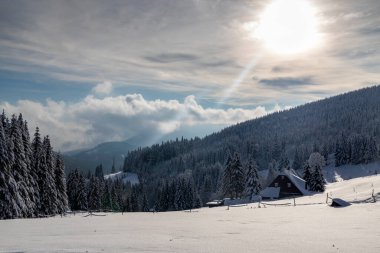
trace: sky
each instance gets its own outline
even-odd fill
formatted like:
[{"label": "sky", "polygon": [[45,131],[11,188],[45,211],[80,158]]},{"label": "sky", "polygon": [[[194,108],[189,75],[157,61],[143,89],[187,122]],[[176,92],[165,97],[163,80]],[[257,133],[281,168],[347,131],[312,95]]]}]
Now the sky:
[{"label": "sky", "polygon": [[[161,140],[163,136],[203,136],[228,126],[274,112],[360,88],[378,84],[380,79],[380,2],[376,0],[291,0],[302,3],[293,5],[287,0],[286,6],[282,6],[280,14],[269,14],[273,4],[282,0],[199,0],[177,1],[166,0],[90,1],[35,1],[1,0],[0,5],[0,106],[8,115],[22,113],[32,129],[38,125],[43,133],[50,135],[55,148],[62,151],[91,147],[102,142],[125,140],[135,136],[150,135],[152,143]],[[274,37],[281,33],[277,29],[272,30],[274,16],[283,16],[296,28],[289,32],[292,38],[288,41]],[[308,48],[299,52],[284,52],[284,44],[288,49],[293,46],[297,49],[308,44]],[[314,43],[304,44],[302,34],[308,32]],[[303,3],[312,6],[312,12],[306,12]],[[298,15],[302,21],[292,18]]]}]

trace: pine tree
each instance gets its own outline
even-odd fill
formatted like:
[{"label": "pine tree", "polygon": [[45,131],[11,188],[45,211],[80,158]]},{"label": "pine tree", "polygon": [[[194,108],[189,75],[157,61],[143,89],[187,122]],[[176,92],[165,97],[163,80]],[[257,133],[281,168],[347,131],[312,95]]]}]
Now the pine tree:
[{"label": "pine tree", "polygon": [[311,169],[311,173],[309,186],[312,191],[323,192],[325,188],[325,181],[323,176],[322,169],[325,164],[324,157],[318,153],[312,153],[309,158],[308,161],[308,165],[309,165]]},{"label": "pine tree", "polygon": [[88,186],[88,209],[94,211],[96,211],[100,209],[101,207],[101,183],[100,178],[92,176],[90,180]]},{"label": "pine tree", "polygon": [[[18,203],[19,196],[17,184],[13,178],[11,171],[11,163],[12,161],[9,152],[8,145],[7,137],[3,125],[0,121],[0,184],[0,219],[7,219],[21,217],[22,211]],[[5,114],[3,110],[3,117],[5,117]],[[5,118],[1,120],[5,122]]]},{"label": "pine tree", "polygon": [[194,192],[193,185],[191,181],[192,180],[188,180],[187,185],[184,189],[184,197],[185,205],[184,209],[192,209],[194,204]]},{"label": "pine tree", "polygon": [[110,188],[111,180],[109,179],[104,182],[104,188],[102,196],[102,209],[109,210],[113,210],[113,207],[111,197],[111,193]]},{"label": "pine tree", "polygon": [[14,163],[12,165],[11,170],[13,177],[17,184],[18,188],[18,192],[20,195],[19,201],[18,201],[20,208],[22,211],[21,217],[32,217],[35,208],[34,204],[29,197],[29,189],[27,181],[29,179],[28,168],[26,163],[26,159],[24,150],[24,146],[22,136],[22,125],[20,125],[15,115],[12,115],[10,133],[10,137],[13,144]]},{"label": "pine tree", "polygon": [[141,207],[142,211],[143,212],[148,212],[149,210],[149,206],[147,197],[145,193],[143,194],[142,209]]},{"label": "pine tree", "polygon": [[103,167],[101,163],[100,165],[97,166],[95,170],[95,177],[97,177],[101,179],[104,179]]},{"label": "pine tree", "polygon": [[76,208],[76,210],[88,210],[87,195],[86,186],[86,182],[84,176],[80,173],[78,171],[77,176],[77,186],[75,198]]},{"label": "pine tree", "polygon": [[305,186],[307,190],[308,188],[308,191],[311,187],[312,176],[311,169],[308,162],[307,161],[304,163],[303,170],[304,170],[303,173],[303,178],[305,181]]},{"label": "pine tree", "polygon": [[60,153],[59,152],[56,156],[56,161],[55,166],[56,164],[55,171],[55,183],[56,187],[57,195],[58,206],[57,204],[58,213],[62,214],[65,213],[68,207],[68,202],[66,190],[66,186],[64,170],[64,163],[62,157]]},{"label": "pine tree", "polygon": [[239,155],[236,152],[235,154],[232,163],[232,174],[231,178],[232,190],[234,194],[235,198],[236,198],[240,197],[245,187],[245,175],[242,164],[241,163]]},{"label": "pine tree", "polygon": [[133,212],[138,212],[139,210],[139,206],[137,190],[134,186],[132,189],[130,200],[131,208],[132,213]]},{"label": "pine tree", "polygon": [[57,192],[54,177],[55,179],[54,172],[55,167],[54,162],[54,156],[50,142],[49,136],[45,136],[43,142],[43,159],[41,165],[42,170],[43,174],[42,175],[42,181],[40,199],[41,202],[40,211],[42,214],[47,215],[57,214],[58,212],[57,206],[58,202],[57,197]]},{"label": "pine tree", "polygon": [[32,152],[29,133],[28,126],[27,122],[22,120],[22,116],[21,113],[18,120],[22,130],[22,137],[25,156],[25,161],[27,168],[27,173],[28,177],[27,182],[28,188],[29,198],[33,204],[32,203],[32,208],[31,212],[33,217],[39,216],[38,215],[38,207],[39,193],[37,179],[37,175],[33,169],[32,168],[33,155]]},{"label": "pine tree", "polygon": [[226,196],[233,197],[233,193],[232,178],[232,169],[233,171],[232,164],[232,158],[230,154],[228,154],[227,160],[225,166],[225,168],[223,176],[223,181],[222,188],[223,186],[222,192],[223,190],[223,195]]},{"label": "pine tree", "polygon": [[323,176],[321,167],[318,165],[317,164],[311,176],[312,180],[311,181],[311,188],[313,191],[320,192],[324,192],[325,188],[325,181]]},{"label": "pine tree", "polygon": [[38,212],[40,213],[42,208],[41,205],[42,205],[41,200],[42,196],[43,186],[44,173],[42,169],[42,165],[44,158],[42,144],[41,138],[38,127],[36,127],[34,138],[32,144],[32,161],[31,170],[34,175],[36,175],[37,181],[37,195],[36,193],[37,198],[36,203]]},{"label": "pine tree", "polygon": [[258,195],[262,188],[260,182],[258,175],[258,168],[256,162],[252,159],[250,159],[248,166],[246,177],[245,192],[245,194],[249,197],[250,201],[254,195]]},{"label": "pine tree", "polygon": [[178,180],[177,179],[177,184],[175,198],[175,206],[176,210],[184,210],[185,208],[185,201],[184,194],[185,180],[186,179],[182,178]]}]

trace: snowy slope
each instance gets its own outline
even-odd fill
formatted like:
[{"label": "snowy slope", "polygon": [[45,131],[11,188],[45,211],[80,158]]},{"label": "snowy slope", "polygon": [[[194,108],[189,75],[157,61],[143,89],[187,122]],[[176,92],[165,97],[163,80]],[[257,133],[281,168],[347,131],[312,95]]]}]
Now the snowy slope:
[{"label": "snowy slope", "polygon": [[335,182],[339,181],[352,179],[354,178],[363,177],[376,174],[380,174],[380,161],[378,161],[371,163],[367,164],[351,165],[345,165],[337,167],[336,168],[332,162],[330,162],[324,169],[324,173],[325,179],[329,182]]},{"label": "snowy slope", "polygon": [[[357,252],[380,252],[380,203],[355,204],[345,208],[333,208],[324,204],[325,194],[318,195],[296,198],[297,206],[278,206],[268,205],[264,208],[257,208],[257,204],[237,207],[229,207],[204,208],[190,212],[142,213],[125,213],[124,215],[108,213],[103,216],[84,217],[84,213],[61,218],[6,220],[0,221],[0,252],[212,252]],[[368,198],[372,187],[376,193],[380,192],[380,175],[329,184],[326,191],[343,199]],[[273,201],[272,203],[281,203],[287,200]]]},{"label": "snowy slope", "polygon": [[120,179],[125,183],[129,182],[132,185],[139,184],[139,182],[138,175],[134,173],[126,172],[120,172],[122,171],[111,174],[105,175],[104,177],[106,180],[109,179],[113,180]]}]

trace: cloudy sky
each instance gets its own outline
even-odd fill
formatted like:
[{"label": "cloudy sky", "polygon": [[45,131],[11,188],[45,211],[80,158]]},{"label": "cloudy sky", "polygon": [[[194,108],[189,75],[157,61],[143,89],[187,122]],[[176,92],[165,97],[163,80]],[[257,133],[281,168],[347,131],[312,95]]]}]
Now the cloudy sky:
[{"label": "cloudy sky", "polygon": [[[191,136],[196,134],[202,136],[227,126],[282,109],[379,83],[380,77],[380,2],[376,0],[291,0],[302,4],[280,9],[289,17],[300,15],[305,22],[295,21],[297,29],[293,29],[291,44],[300,47],[298,36],[306,30],[313,30],[312,36],[319,38],[308,49],[300,52],[285,53],[270,47],[269,33],[278,33],[263,25],[268,9],[274,2],[283,0],[198,0],[176,1],[169,0],[91,1],[38,1],[1,0],[0,5],[0,108],[5,109],[7,114],[22,112],[33,128],[38,124],[44,133],[52,136],[54,146],[62,151],[93,146],[104,141],[121,140],[150,133],[153,142],[168,134]],[[305,3],[313,8],[313,21],[301,15],[308,14],[302,7]],[[316,21],[313,29],[298,27]]]}]

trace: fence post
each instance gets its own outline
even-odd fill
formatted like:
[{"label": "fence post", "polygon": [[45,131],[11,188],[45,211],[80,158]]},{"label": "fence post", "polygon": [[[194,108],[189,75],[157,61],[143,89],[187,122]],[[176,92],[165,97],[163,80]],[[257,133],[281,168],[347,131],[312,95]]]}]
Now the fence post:
[{"label": "fence post", "polygon": [[376,202],[376,198],[374,194],[374,189],[372,189],[372,197],[375,204]]},{"label": "fence post", "polygon": [[326,195],[326,204],[328,204],[328,192]]},{"label": "fence post", "polygon": [[295,198],[293,198],[294,204],[295,207],[296,205]]}]

